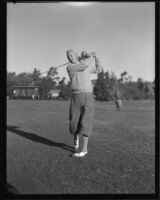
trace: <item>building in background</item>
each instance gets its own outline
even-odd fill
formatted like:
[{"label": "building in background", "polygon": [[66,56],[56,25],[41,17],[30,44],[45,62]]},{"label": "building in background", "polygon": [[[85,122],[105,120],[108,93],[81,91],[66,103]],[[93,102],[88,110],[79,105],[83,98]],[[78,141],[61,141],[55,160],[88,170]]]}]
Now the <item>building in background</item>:
[{"label": "building in background", "polygon": [[39,99],[39,91],[38,86],[13,86],[11,89],[10,95],[10,99]]},{"label": "building in background", "polygon": [[56,99],[58,96],[59,98],[60,90],[55,89],[51,89],[48,93],[48,99]]}]

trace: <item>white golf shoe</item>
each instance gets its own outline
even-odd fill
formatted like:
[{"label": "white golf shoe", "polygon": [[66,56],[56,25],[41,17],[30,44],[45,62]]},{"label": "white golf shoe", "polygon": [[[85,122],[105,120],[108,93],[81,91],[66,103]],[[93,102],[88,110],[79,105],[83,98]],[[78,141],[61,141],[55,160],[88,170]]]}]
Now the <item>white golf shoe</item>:
[{"label": "white golf shoe", "polygon": [[76,157],[83,157],[89,152],[81,152],[77,153],[74,153],[73,156]]}]

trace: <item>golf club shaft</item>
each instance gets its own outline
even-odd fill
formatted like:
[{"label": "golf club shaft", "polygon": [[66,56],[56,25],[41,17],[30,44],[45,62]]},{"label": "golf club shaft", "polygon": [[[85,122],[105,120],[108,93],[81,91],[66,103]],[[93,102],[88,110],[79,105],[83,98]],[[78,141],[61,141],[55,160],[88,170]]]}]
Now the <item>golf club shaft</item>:
[{"label": "golf club shaft", "polygon": [[[55,69],[57,69],[66,65],[70,63],[68,62],[69,63],[65,63],[59,66],[55,67]],[[49,71],[48,69],[47,71],[45,71],[39,74],[40,75],[41,75]]]},{"label": "golf club shaft", "polygon": [[[66,65],[70,63],[71,62],[66,62],[68,63],[65,63],[59,66],[55,67],[55,69],[57,69]],[[41,75],[49,71],[48,69],[47,71],[45,71],[39,74]]]}]

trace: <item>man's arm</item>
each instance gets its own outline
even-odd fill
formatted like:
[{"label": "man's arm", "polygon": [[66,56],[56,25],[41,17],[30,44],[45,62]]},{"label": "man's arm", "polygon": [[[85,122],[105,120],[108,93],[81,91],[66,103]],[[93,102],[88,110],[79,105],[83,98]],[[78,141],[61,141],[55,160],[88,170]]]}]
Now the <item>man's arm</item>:
[{"label": "man's arm", "polygon": [[70,72],[77,72],[84,71],[88,66],[84,64],[80,63],[81,64],[77,64],[69,65],[67,68],[67,70]]},{"label": "man's arm", "polygon": [[96,53],[94,52],[92,52],[87,55],[89,56],[84,57],[86,56],[83,57],[82,55],[80,62],[88,66],[89,70],[89,71],[91,74],[96,73],[95,70],[94,68],[93,70],[93,65],[92,67],[93,62],[95,59]]},{"label": "man's arm", "polygon": [[100,63],[100,61],[99,57],[94,56],[95,60],[95,69],[93,69],[89,72],[92,74],[101,73],[103,69]]}]

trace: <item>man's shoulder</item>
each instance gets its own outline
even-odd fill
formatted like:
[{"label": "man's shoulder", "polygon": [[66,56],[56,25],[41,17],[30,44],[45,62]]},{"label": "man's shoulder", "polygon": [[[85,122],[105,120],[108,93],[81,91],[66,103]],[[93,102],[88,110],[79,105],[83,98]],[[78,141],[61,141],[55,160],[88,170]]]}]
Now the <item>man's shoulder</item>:
[{"label": "man's shoulder", "polygon": [[73,64],[69,63],[67,66],[67,68]]},{"label": "man's shoulder", "polygon": [[67,64],[67,69],[73,69],[73,67],[83,67],[87,65],[83,63],[72,64],[71,62],[68,66]]},{"label": "man's shoulder", "polygon": [[73,68],[73,63],[72,65],[71,63],[67,65],[67,70],[69,70],[72,66]]},{"label": "man's shoulder", "polygon": [[67,68],[70,68],[76,65],[76,64],[71,63],[67,65]]},{"label": "man's shoulder", "polygon": [[68,73],[73,73],[73,69],[75,68],[76,64],[73,64],[71,63],[67,65],[67,69]]}]

